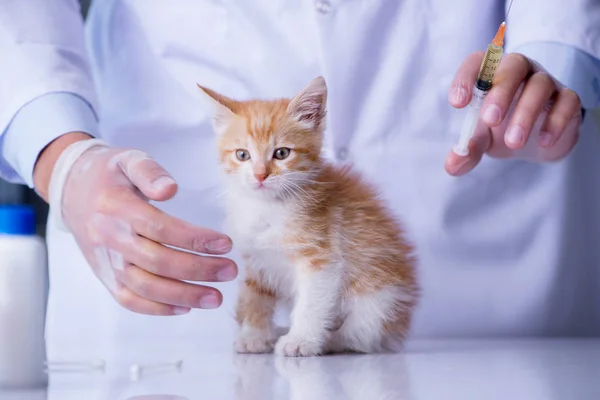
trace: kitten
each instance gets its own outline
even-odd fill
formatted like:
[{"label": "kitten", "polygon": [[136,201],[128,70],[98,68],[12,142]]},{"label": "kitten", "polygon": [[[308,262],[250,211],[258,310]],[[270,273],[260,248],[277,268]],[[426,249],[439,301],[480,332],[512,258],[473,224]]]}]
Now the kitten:
[{"label": "kitten", "polygon": [[[227,211],[229,227],[234,244],[242,253],[246,273],[236,309],[236,318],[241,328],[235,346],[239,353],[264,353],[273,351],[282,356],[310,356],[336,352],[383,352],[399,350],[409,330],[413,310],[419,296],[411,245],[404,240],[402,229],[378,198],[374,189],[348,167],[337,167],[326,162],[321,154],[326,110],[327,89],[324,78],[313,79],[294,99],[236,101],[199,85],[215,109],[213,126],[218,138],[221,164],[228,175]],[[280,338],[273,320],[274,310],[278,301],[292,308],[290,330]]]}]

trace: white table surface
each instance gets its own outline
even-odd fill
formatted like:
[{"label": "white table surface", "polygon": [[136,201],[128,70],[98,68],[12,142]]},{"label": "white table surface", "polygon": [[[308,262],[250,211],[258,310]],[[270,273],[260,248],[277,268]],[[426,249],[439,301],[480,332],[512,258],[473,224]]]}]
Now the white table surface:
[{"label": "white table surface", "polygon": [[[534,339],[528,340],[489,340],[413,341],[408,343],[404,353],[393,355],[349,355],[296,359],[282,358],[271,355],[235,355],[226,347],[209,343],[148,344],[141,342],[123,344],[106,357],[107,366],[104,373],[52,373],[48,390],[38,391],[0,392],[1,400],[185,400],[204,399],[243,400],[322,400],[419,400],[423,399],[462,400],[476,399],[480,400],[547,400],[564,399],[575,400],[600,399],[600,340]],[[171,371],[142,377],[137,381],[131,381],[129,374],[130,365],[137,363],[149,364],[183,360],[181,372]]]}]

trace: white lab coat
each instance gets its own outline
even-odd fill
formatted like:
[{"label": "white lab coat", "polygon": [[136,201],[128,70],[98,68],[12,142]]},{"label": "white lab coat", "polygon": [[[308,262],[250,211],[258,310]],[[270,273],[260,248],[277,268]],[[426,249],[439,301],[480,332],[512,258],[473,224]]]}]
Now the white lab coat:
[{"label": "white lab coat", "polygon": [[[311,79],[322,74],[329,84],[329,117],[325,152],[336,162],[351,162],[379,186],[391,207],[403,220],[410,238],[416,244],[423,295],[413,326],[413,336],[551,335],[600,333],[600,246],[600,147],[593,121],[585,120],[579,144],[570,158],[554,164],[534,164],[516,160],[494,160],[486,157],[472,173],[457,179],[444,172],[444,158],[455,142],[464,113],[450,108],[446,95],[453,75],[468,53],[486,48],[503,18],[504,2],[429,0],[231,1],[95,0],[88,19],[87,36],[97,98],[88,100],[96,106],[102,138],[114,145],[142,149],[157,159],[180,183],[180,193],[171,201],[156,205],[167,212],[200,225],[222,230],[218,195],[222,190],[208,110],[202,108],[196,81],[237,99],[291,96]],[[89,269],[70,235],[57,231],[51,220],[48,230],[51,282],[47,333],[50,357],[105,355],[115,340],[134,339],[140,336],[166,340],[188,337],[215,341],[215,346],[229,346],[235,330],[231,312],[238,283],[216,284],[225,294],[225,307],[215,311],[196,310],[183,317],[156,317],[134,314],[118,306]],[[599,12],[594,0],[573,1],[571,7],[558,0],[515,0],[508,23],[507,51],[535,41],[554,41],[575,46],[600,57]]]}]

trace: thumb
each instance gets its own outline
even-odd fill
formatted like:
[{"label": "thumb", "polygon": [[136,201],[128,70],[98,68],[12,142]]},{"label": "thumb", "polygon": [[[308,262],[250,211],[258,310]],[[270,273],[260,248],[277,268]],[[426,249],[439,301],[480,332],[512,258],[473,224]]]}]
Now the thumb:
[{"label": "thumb", "polygon": [[478,121],[478,124],[475,135],[471,139],[468,145],[469,153],[465,156],[459,156],[451,150],[447,156],[445,162],[445,169],[448,174],[455,176],[461,176],[473,170],[480,162],[484,154],[488,151],[491,146],[491,134],[489,128],[481,126],[481,121]]},{"label": "thumb", "polygon": [[177,184],[175,180],[169,173],[147,154],[138,150],[128,150],[118,155],[117,165],[119,166],[125,175],[131,182],[135,186],[142,192],[142,194],[151,200],[158,201],[164,201],[173,197],[177,191]]}]

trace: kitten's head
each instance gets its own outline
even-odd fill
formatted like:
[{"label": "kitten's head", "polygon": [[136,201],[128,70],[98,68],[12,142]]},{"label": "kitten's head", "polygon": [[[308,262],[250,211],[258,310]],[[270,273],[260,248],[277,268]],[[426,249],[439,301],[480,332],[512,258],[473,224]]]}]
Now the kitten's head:
[{"label": "kitten's head", "polygon": [[214,108],[213,127],[218,137],[221,164],[237,186],[249,191],[270,197],[284,197],[302,191],[301,186],[310,180],[313,175],[321,166],[321,151],[326,110],[327,88],[324,79],[320,77],[310,82],[299,94],[292,99],[237,101],[226,97],[207,88],[198,85],[207,96]]}]

